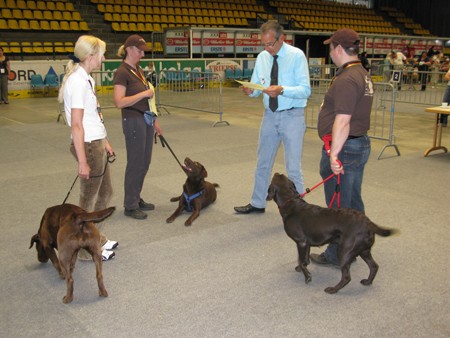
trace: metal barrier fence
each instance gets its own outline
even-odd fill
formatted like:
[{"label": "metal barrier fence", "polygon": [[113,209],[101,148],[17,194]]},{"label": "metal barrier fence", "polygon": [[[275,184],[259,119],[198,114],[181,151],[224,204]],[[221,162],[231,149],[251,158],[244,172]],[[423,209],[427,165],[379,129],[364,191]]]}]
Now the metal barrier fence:
[{"label": "metal barrier fence", "polygon": [[[381,151],[377,159],[380,159],[387,147],[393,147],[396,152],[397,156],[401,156],[399,150],[395,143],[394,128],[395,97],[396,93],[392,84],[386,83],[374,83],[374,95],[371,114],[371,127],[368,133],[369,137],[375,139],[383,140],[388,142]],[[332,79],[311,79],[312,94],[308,100],[308,104],[305,110],[305,123],[308,128],[317,129],[318,115],[323,99]]]},{"label": "metal barrier fence", "polygon": [[213,126],[220,124],[230,125],[228,122],[223,120],[222,101],[222,92],[223,84],[221,76],[218,73],[194,71],[185,71],[165,70],[157,74],[156,97],[158,111],[164,110],[169,113],[167,107],[181,108],[191,110],[215,114],[219,115],[219,121],[214,122]]}]

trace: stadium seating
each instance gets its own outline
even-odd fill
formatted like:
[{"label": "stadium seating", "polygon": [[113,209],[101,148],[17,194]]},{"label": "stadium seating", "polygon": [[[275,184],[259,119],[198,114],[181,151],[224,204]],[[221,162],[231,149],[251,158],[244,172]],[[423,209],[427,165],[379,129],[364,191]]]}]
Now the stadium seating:
[{"label": "stadium seating", "polygon": [[7,29],[15,31],[43,30],[54,31],[71,31],[71,22],[77,22],[79,28],[76,30],[89,31],[88,25],[82,18],[79,12],[75,10],[73,3],[69,1],[45,1],[23,0],[7,0],[5,1],[0,1],[0,14],[1,20],[6,20],[1,22],[0,29]]}]

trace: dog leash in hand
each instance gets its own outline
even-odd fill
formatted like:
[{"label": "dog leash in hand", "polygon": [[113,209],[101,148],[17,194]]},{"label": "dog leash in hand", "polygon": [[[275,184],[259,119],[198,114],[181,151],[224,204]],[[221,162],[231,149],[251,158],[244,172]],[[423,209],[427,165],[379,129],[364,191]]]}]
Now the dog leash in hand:
[{"label": "dog leash in hand", "polygon": [[[108,163],[112,163],[111,164],[116,160],[116,156],[113,152],[113,155],[109,155],[109,153],[107,153],[107,160],[105,164],[104,170],[103,170],[102,174],[93,176],[90,176],[90,180],[92,178],[97,178],[101,177],[105,174]],[[66,196],[66,197],[62,203],[64,205],[70,195],[71,192],[79,176],[77,175],[72,184]]]},{"label": "dog leash in hand", "polygon": [[167,147],[182,169],[184,173],[185,173],[183,165],[181,163],[175,154],[170,146],[167,142],[163,135],[159,135],[155,134],[155,145],[157,142],[157,135],[160,139],[163,149],[166,145]]},{"label": "dog leash in hand", "polygon": [[335,174],[333,173],[322,181],[317,184],[311,188],[306,188],[304,193],[300,195],[300,198],[302,198],[313,190],[315,189],[322,184],[323,184],[335,176],[337,176],[337,183],[335,189],[335,191],[328,207],[331,208],[333,204],[337,197],[337,207],[340,208],[340,175],[342,174]]}]

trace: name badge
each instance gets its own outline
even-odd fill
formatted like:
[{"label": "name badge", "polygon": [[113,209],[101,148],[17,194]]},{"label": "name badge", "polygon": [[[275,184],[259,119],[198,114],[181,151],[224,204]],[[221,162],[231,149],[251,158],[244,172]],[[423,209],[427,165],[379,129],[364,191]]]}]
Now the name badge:
[{"label": "name badge", "polygon": [[6,69],[4,68],[0,68],[0,74],[5,74],[6,73]]}]

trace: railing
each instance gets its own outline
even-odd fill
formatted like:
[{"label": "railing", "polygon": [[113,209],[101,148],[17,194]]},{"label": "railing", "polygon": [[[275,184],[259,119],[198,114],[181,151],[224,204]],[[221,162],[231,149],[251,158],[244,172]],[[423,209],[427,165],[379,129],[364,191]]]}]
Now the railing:
[{"label": "railing", "polygon": [[167,107],[181,108],[191,110],[215,114],[219,115],[219,120],[214,122],[213,126],[220,124],[230,125],[228,122],[223,120],[222,101],[222,88],[223,86],[222,79],[219,74],[210,72],[165,70],[157,74],[156,95],[158,112],[162,109],[169,113]]}]

